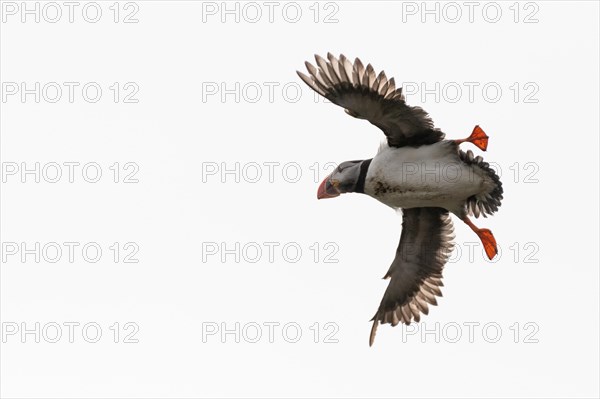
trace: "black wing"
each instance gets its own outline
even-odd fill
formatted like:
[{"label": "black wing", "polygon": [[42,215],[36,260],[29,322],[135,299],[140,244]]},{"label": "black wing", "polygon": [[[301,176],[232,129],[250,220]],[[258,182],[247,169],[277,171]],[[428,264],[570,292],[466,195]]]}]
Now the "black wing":
[{"label": "black wing", "polygon": [[365,119],[382,130],[387,137],[388,143],[391,147],[416,146],[438,142],[444,138],[444,134],[439,130],[434,128],[433,122],[426,112],[421,108],[408,106],[402,93],[402,88],[396,89],[394,78],[388,79],[383,71],[377,75],[370,64],[365,68],[358,57],[353,64],[342,54],[338,60],[332,54],[328,53],[329,62],[315,54],[315,58],[318,66],[314,66],[308,62],[305,63],[310,76],[297,72],[303,81],[318,93],[334,103],[346,109],[347,114],[357,118]]},{"label": "black wing", "polygon": [[379,323],[391,323],[393,327],[400,322],[408,324],[414,319],[417,323],[420,319],[420,313],[428,314],[428,304],[437,305],[436,296],[441,296],[442,276],[442,270],[453,249],[453,226],[447,210],[440,208],[414,208],[404,210],[401,236],[395,259],[385,277],[391,279],[377,312],[373,318],[373,325],[370,337],[370,345],[374,343],[375,334]]}]

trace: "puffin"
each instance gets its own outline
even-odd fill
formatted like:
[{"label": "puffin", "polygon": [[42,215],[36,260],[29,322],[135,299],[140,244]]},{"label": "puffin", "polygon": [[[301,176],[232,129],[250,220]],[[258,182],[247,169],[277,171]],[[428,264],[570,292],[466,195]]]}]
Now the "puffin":
[{"label": "puffin", "polygon": [[437,298],[442,296],[442,272],[454,247],[453,225],[450,214],[461,220],[478,236],[489,259],[493,259],[498,253],[495,237],[489,229],[477,227],[469,217],[486,217],[497,211],[503,198],[502,184],[497,174],[481,156],[475,156],[471,150],[463,151],[458,147],[464,143],[469,143],[486,152],[489,138],[478,124],[468,138],[449,140],[421,107],[407,105],[401,87],[396,88],[394,78],[388,79],[383,70],[378,75],[371,64],[365,66],[357,57],[353,63],[342,54],[337,58],[328,52],[327,59],[315,54],[316,66],[305,62],[308,75],[297,71],[300,78],[313,90],[334,104],[344,108],[346,113],[355,118],[364,119],[381,129],[387,139],[373,158],[343,162],[321,182],[317,191],[317,199],[333,198],[346,193],[365,194],[402,213],[401,236],[393,262],[384,277],[389,283],[372,321],[369,344],[373,345],[378,325],[420,322],[421,314],[428,315],[430,305],[437,306]]}]

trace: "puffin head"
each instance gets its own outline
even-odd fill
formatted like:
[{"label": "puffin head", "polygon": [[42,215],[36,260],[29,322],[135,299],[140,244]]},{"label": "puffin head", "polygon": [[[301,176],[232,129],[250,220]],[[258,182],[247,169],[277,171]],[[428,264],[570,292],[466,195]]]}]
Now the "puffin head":
[{"label": "puffin head", "polygon": [[338,196],[343,193],[354,192],[363,192],[364,188],[364,181],[368,164],[364,167],[365,161],[358,160],[354,161],[347,161],[340,164],[328,177],[323,180],[318,189],[317,196],[318,199],[333,198]]}]

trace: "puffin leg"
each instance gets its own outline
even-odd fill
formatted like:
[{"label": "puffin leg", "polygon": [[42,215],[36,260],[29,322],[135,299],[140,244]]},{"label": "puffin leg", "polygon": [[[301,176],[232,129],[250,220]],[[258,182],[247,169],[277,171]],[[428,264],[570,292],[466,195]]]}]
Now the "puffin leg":
[{"label": "puffin leg", "polygon": [[462,220],[466,224],[477,234],[481,241],[484,247],[486,254],[490,260],[496,256],[497,252],[497,244],[495,238],[492,233],[489,229],[482,229],[475,226],[466,215]]},{"label": "puffin leg", "polygon": [[472,133],[468,138],[464,139],[454,140],[456,144],[460,144],[466,142],[471,142],[481,150],[486,151],[488,143],[488,137],[484,131],[477,125],[474,129]]}]

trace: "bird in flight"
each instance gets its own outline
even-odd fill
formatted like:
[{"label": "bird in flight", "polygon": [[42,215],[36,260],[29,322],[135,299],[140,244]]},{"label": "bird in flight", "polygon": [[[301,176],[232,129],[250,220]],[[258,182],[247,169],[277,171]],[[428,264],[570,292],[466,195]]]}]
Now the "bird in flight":
[{"label": "bird in flight", "polygon": [[332,198],[344,193],[359,193],[366,194],[395,209],[402,210],[402,232],[395,258],[384,278],[390,281],[374,318],[368,345],[373,344],[378,325],[419,322],[421,313],[428,314],[430,305],[437,305],[436,296],[441,296],[442,271],[453,249],[453,226],[449,213],[453,213],[476,233],[483,245],[486,254],[491,260],[497,253],[497,243],[491,231],[474,225],[469,216],[479,217],[493,214],[501,204],[503,190],[499,177],[481,156],[476,156],[469,150],[465,152],[458,148],[460,144],[469,142],[485,152],[488,144],[488,137],[478,125],[466,139],[448,140],[440,129],[434,127],[433,121],[422,108],[407,105],[401,87],[396,88],[394,78],[388,79],[382,70],[378,75],[370,64],[365,67],[357,57],[353,63],[343,55],[338,58],[329,53],[326,58],[315,55],[316,67],[306,61],[307,75],[298,71],[300,78],[317,93],[344,109],[351,116],[368,121],[382,130],[388,141],[372,159],[342,162],[320,185],[317,194],[318,199]]}]

